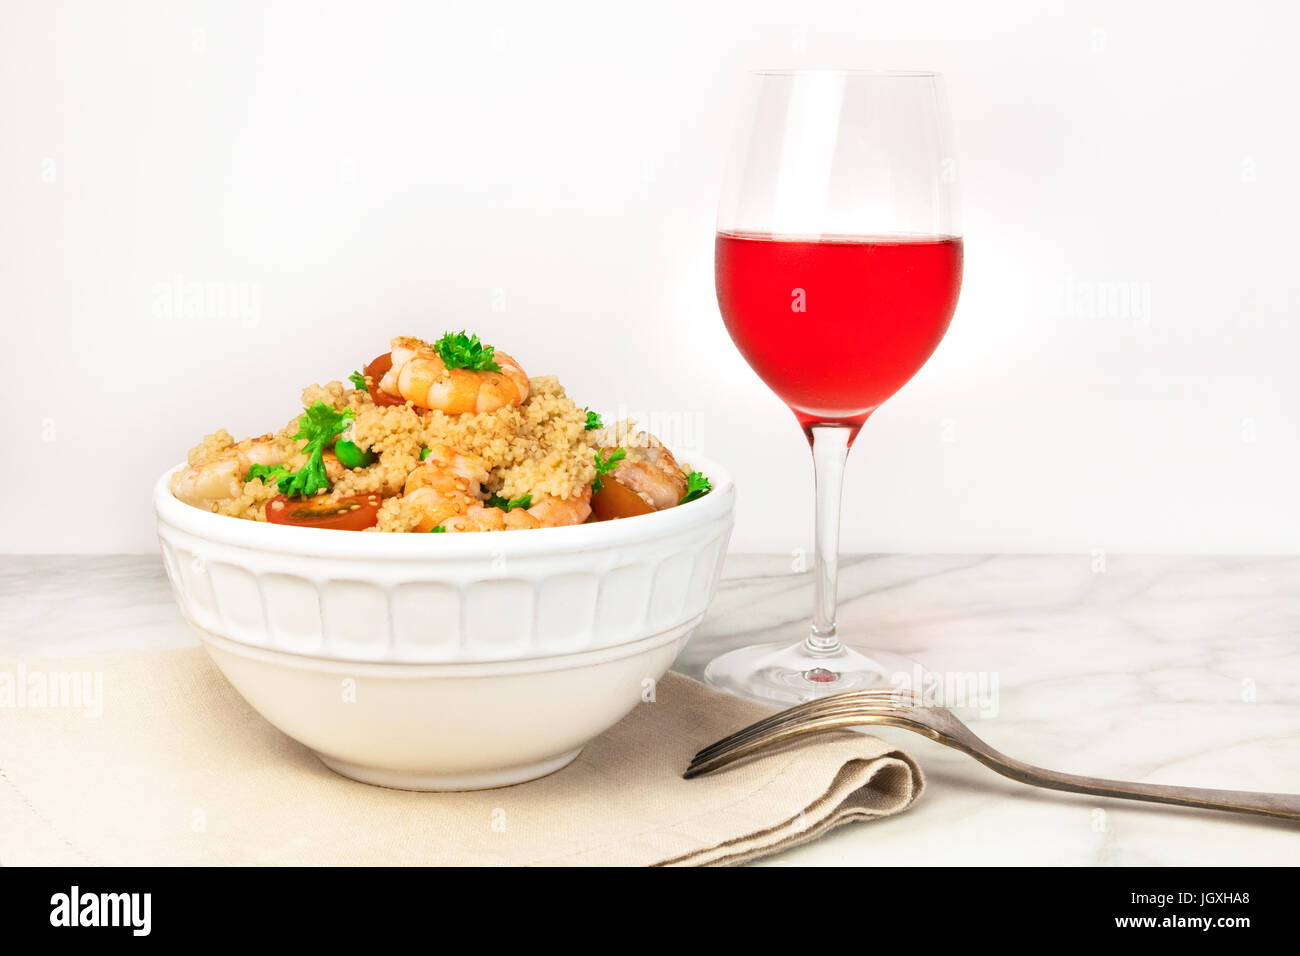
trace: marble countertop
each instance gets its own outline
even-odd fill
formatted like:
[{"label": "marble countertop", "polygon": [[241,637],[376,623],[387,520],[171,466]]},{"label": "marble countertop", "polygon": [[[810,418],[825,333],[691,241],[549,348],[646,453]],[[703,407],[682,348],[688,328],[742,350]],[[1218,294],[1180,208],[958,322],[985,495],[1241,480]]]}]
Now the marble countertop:
[{"label": "marble countertop", "polygon": [[[999,750],[1026,761],[1073,773],[1214,788],[1300,792],[1300,558],[1133,557],[1077,556],[873,556],[842,559],[840,629],[845,638],[906,654],[985,693],[972,728]],[[872,730],[912,753],[927,775],[928,790],[914,809],[893,819],[842,828],[819,841],[763,861],[768,865],[1057,864],[1294,864],[1300,857],[1300,830],[1272,821],[1064,794],[1029,788],[994,774],[971,759],[904,730]],[[159,559],[152,556],[28,557],[0,556],[0,654],[52,658],[197,644],[175,607]],[[812,578],[787,557],[732,555],[711,613],[675,666],[697,678],[714,654],[758,640],[799,639],[810,607]]]}]

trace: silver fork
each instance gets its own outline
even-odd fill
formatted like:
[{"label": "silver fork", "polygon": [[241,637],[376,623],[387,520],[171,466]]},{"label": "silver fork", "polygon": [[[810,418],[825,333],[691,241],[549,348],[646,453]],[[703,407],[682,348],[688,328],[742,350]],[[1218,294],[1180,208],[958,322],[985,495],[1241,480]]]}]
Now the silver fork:
[{"label": "silver fork", "polygon": [[911,730],[971,756],[999,774],[1030,785],[1077,793],[1237,812],[1300,821],[1300,795],[1276,793],[1204,789],[1102,779],[1062,773],[1030,765],[1004,755],[983,741],[945,707],[918,705],[889,689],[846,692],[801,704],[757,722],[699,751],[684,774],[687,779],[707,774],[774,745],[822,731],[863,725],[889,725]]}]

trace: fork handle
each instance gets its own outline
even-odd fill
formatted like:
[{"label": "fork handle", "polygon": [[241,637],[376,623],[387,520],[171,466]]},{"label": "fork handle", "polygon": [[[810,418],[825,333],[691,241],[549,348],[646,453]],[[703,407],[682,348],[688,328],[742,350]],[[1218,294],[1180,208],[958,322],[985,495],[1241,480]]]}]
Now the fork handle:
[{"label": "fork handle", "polygon": [[1004,776],[1027,784],[1061,791],[1233,812],[1300,821],[1300,794],[1221,790],[1129,782],[1061,773],[1021,762],[988,747],[960,746],[967,752],[989,768]]}]

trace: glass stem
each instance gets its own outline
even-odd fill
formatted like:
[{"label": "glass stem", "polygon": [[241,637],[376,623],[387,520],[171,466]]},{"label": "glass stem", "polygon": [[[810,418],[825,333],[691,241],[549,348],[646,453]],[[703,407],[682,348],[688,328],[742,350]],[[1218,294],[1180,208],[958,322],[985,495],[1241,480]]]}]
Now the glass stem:
[{"label": "glass stem", "polygon": [[849,448],[855,429],[842,425],[812,425],[807,429],[811,442],[814,466],[816,495],[815,526],[815,597],[811,632],[806,642],[807,649],[812,653],[829,656],[839,652],[842,646],[836,634],[836,614],[840,511],[844,470]]}]

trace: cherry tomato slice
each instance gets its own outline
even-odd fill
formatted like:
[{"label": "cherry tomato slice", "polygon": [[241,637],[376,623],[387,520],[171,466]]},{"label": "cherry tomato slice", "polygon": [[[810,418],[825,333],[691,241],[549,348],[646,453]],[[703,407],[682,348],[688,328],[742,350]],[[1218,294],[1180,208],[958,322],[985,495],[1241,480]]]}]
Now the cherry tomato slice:
[{"label": "cherry tomato slice", "polygon": [[391,353],[383,353],[375,358],[364,370],[364,375],[370,378],[373,383],[369,388],[369,392],[374,403],[379,406],[405,405],[405,400],[388,394],[378,387],[379,382],[392,366],[392,360]]},{"label": "cherry tomato slice", "polygon": [[654,509],[638,495],[609,474],[601,477],[601,489],[593,493],[591,500],[591,507],[594,518],[598,521],[611,520],[651,513]]},{"label": "cherry tomato slice", "polygon": [[355,531],[362,531],[377,524],[378,512],[382,500],[379,494],[338,497],[322,495],[306,499],[293,499],[281,494],[267,503],[265,512],[268,522],[303,527]]}]

